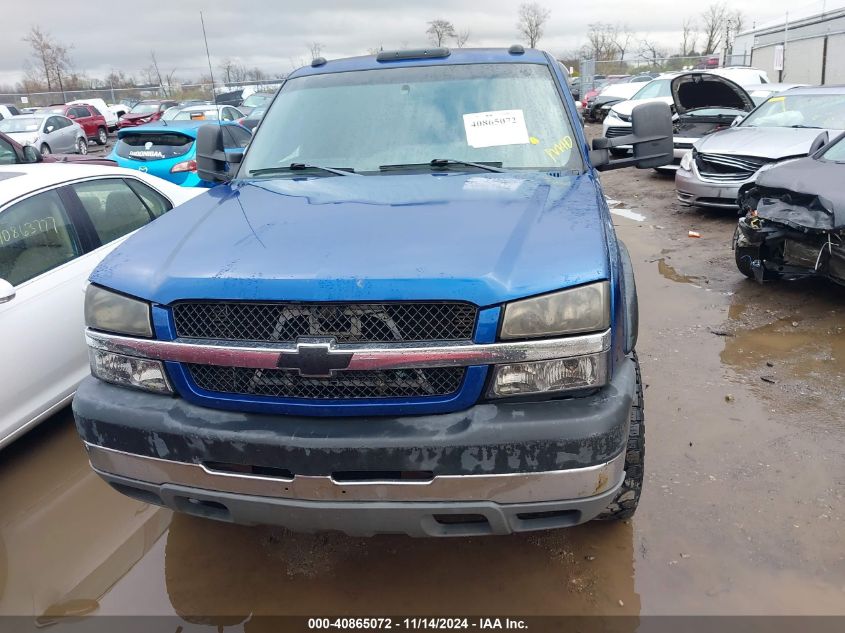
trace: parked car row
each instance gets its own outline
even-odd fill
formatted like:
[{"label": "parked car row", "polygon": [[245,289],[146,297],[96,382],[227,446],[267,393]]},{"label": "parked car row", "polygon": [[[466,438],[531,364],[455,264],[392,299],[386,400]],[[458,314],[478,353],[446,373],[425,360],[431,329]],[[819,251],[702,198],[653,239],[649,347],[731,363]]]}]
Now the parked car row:
[{"label": "parked car row", "polygon": [[845,175],[845,87],[768,83],[765,75],[753,68],[725,68],[712,70],[664,74],[644,86],[627,101],[605,104],[608,112],[603,121],[603,136],[610,142],[609,152],[617,156],[628,154],[629,147],[612,141],[630,135],[632,110],[643,102],[662,101],[672,107],[674,124],[673,142],[675,162],[657,169],[674,171],[677,198],[682,205],[731,210],[742,214],[732,245],[739,272],[756,281],[822,276],[845,285],[845,199],[840,181]]}]

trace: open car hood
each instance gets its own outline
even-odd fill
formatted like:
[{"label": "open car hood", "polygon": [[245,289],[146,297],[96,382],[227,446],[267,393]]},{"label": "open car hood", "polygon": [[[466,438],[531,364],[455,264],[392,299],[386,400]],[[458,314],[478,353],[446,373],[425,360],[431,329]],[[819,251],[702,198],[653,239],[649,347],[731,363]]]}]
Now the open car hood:
[{"label": "open car hood", "polygon": [[681,116],[693,110],[704,108],[726,108],[749,113],[755,106],[749,94],[740,86],[727,78],[710,73],[699,72],[683,73],[673,78],[671,82],[671,92],[676,112]]}]

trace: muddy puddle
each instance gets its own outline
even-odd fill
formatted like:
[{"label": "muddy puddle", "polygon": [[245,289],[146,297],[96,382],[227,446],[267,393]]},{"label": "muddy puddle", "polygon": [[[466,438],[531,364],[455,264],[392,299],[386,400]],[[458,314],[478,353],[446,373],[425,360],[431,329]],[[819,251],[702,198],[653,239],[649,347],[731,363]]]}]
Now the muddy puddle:
[{"label": "muddy puddle", "polygon": [[[465,540],[416,540],[397,536],[358,540],[339,535],[302,535],[261,527],[241,527],[182,516],[119,496],[90,471],[67,410],[0,453],[0,613],[39,617],[44,625],[60,614],[177,614],[187,621],[217,627],[244,627],[249,614],[494,614],[845,614],[845,429],[842,403],[843,347],[843,303],[834,295],[802,296],[800,287],[782,295],[747,284],[730,271],[730,252],[717,254],[666,236],[684,234],[690,221],[673,206],[669,180],[639,174],[639,204],[629,206],[665,229],[619,217],[613,219],[631,252],[637,275],[641,314],[639,353],[646,387],[646,481],[640,509],[632,522],[617,524],[592,524],[557,532]],[[792,386],[826,380],[824,394],[812,396],[812,416]],[[710,217],[706,228],[709,239],[729,243],[732,225]],[[630,182],[619,178],[605,182],[609,194],[629,205]],[[654,188],[666,189],[658,204],[642,208]],[[775,377],[775,384],[760,380],[762,371]]]}]

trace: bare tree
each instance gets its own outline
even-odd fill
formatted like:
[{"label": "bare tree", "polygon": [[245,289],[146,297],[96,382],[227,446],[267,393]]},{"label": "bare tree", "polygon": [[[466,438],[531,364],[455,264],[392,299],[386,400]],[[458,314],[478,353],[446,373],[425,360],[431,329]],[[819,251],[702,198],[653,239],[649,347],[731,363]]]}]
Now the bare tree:
[{"label": "bare tree", "polygon": [[316,42],[316,41],[309,44],[309,49],[312,60],[321,57],[321,56],[323,46],[320,42]]},{"label": "bare tree", "polygon": [[436,19],[428,22],[428,28],[426,32],[431,42],[437,47],[441,47],[447,39],[456,37],[456,32],[452,23],[447,20],[441,19]]},{"label": "bare tree", "polygon": [[70,68],[69,48],[55,40],[45,31],[41,30],[39,26],[33,26],[23,40],[30,45],[34,65],[30,65],[29,79],[43,81],[48,91],[52,91],[56,87],[64,92],[63,77]]},{"label": "bare tree", "polygon": [[518,17],[517,28],[519,32],[526,40],[530,48],[535,48],[543,34],[545,24],[550,17],[551,11],[535,2],[521,4],[518,10]]},{"label": "bare tree", "polygon": [[630,46],[631,46],[634,35],[627,24],[622,24],[615,27],[616,33],[615,44],[618,51],[620,60],[624,60],[626,54]]},{"label": "bare tree", "polygon": [[252,81],[263,81],[267,79],[267,74],[256,66],[247,70],[245,74],[245,79]]},{"label": "bare tree", "polygon": [[728,10],[726,2],[723,1],[711,3],[701,15],[701,22],[704,40],[702,54],[707,55],[714,53],[721,43],[726,20],[728,16]]},{"label": "bare tree", "polygon": [[223,79],[224,83],[231,83],[231,77],[233,68],[235,63],[232,59],[227,57],[219,64],[219,68],[223,75]]},{"label": "bare tree", "polygon": [[223,79],[224,83],[229,84],[242,82],[246,80],[248,71],[244,65],[238,60],[234,60],[230,58],[226,58],[220,63],[219,68],[223,74]]},{"label": "bare tree", "polygon": [[685,19],[683,23],[682,38],[681,55],[685,57],[695,55],[698,36],[698,31],[695,19],[690,17]]},{"label": "bare tree", "polygon": [[737,34],[742,31],[744,24],[744,16],[741,10],[737,9],[735,11],[727,12],[725,19],[725,40],[724,44],[725,60],[726,64],[729,63],[728,56],[732,55],[733,51],[733,45]]},{"label": "bare tree", "polygon": [[[616,59],[617,54],[622,48],[619,44],[619,27],[611,24],[599,22],[588,24],[587,41],[586,50],[589,51],[589,56],[598,61],[608,61]],[[627,49],[628,43],[626,39],[624,48]]]},{"label": "bare tree", "polygon": [[291,72],[297,69],[306,65],[305,60],[301,57],[289,57],[289,61],[291,68]]},{"label": "bare tree", "polygon": [[154,81],[157,81],[158,85],[163,88],[163,83],[161,74],[158,65],[158,64],[154,50],[150,52],[151,62],[151,67],[154,77],[153,76]]},{"label": "bare tree", "polygon": [[171,85],[173,81],[176,70],[175,68],[163,76],[160,69],[156,56],[155,51],[151,51],[150,54],[151,63],[147,70],[148,76],[153,80],[149,83],[157,83],[164,97],[172,97],[172,92]]},{"label": "bare tree", "polygon": [[48,91],[52,91],[52,52],[53,45],[47,33],[42,31],[39,26],[33,26],[23,40],[29,44],[32,50],[31,54],[35,62],[35,66],[32,79],[37,79],[39,73],[41,78],[45,82]]},{"label": "bare tree", "polygon": [[470,29],[462,29],[464,30],[457,31],[454,37],[457,48],[463,48],[466,44],[470,37]]},{"label": "bare tree", "polygon": [[660,60],[667,57],[667,51],[655,41],[647,37],[639,41],[639,49],[638,51],[641,58],[647,61],[653,66],[659,66]]}]

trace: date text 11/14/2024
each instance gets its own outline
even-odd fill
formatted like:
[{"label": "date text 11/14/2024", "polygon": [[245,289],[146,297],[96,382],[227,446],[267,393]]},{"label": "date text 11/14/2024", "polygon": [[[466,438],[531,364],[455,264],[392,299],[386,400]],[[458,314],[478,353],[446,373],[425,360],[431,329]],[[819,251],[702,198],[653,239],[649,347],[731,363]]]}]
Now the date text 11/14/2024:
[{"label": "date text 11/14/2024", "polygon": [[528,626],[525,620],[508,618],[454,618],[420,617],[394,618],[384,617],[360,618],[308,618],[308,630],[343,630],[360,629],[403,630],[446,630],[450,629],[467,630],[527,630]]}]

